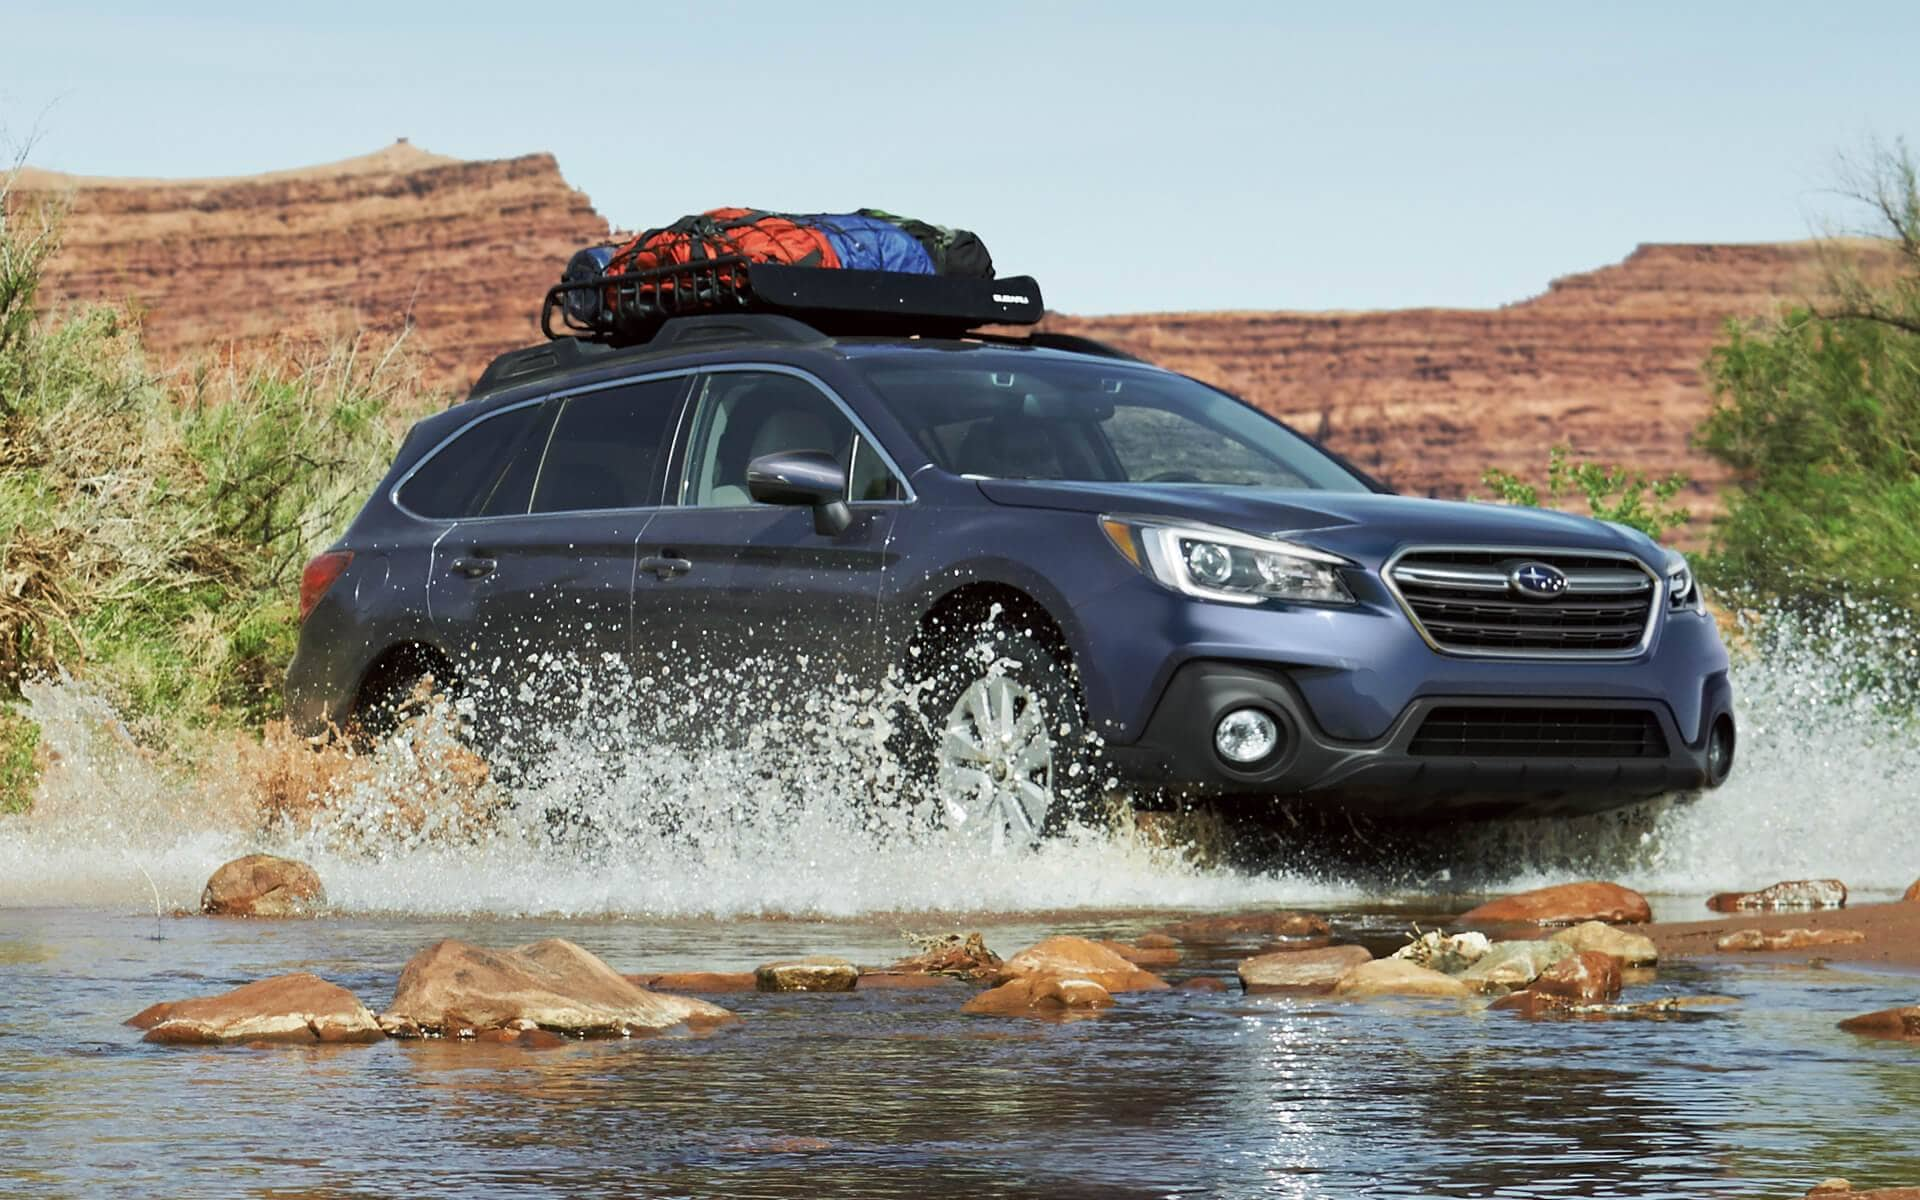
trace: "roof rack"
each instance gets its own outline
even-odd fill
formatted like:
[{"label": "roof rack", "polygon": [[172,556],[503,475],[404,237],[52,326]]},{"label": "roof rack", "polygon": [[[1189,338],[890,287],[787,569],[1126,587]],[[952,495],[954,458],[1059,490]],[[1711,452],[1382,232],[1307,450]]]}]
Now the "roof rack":
[{"label": "roof rack", "polygon": [[1045,314],[1039,286],[1030,276],[977,279],[876,271],[798,267],[755,262],[739,257],[722,257],[647,271],[566,279],[548,290],[541,312],[541,332],[554,341],[570,338],[622,346],[651,340],[670,318],[739,312],[794,317],[824,334],[850,333],[959,334],[983,325],[1032,325]]}]

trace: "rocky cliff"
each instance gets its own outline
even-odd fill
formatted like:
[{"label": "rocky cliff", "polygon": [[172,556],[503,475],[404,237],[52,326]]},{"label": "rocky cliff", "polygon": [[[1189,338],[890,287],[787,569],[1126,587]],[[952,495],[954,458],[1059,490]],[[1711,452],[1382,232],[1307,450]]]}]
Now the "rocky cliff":
[{"label": "rocky cliff", "polygon": [[[1644,245],[1620,264],[1558,280],[1541,296],[1495,310],[1428,309],[1347,313],[1231,312],[1050,319],[1053,328],[1092,336],[1233,390],[1306,429],[1407,491],[1446,496],[1475,495],[1488,464],[1538,474],[1551,444],[1570,440],[1577,452],[1656,473],[1686,470],[1700,482],[1691,502],[1706,509],[1722,474],[1687,441],[1709,404],[1699,367],[1725,319],[1764,312],[1810,288],[1816,277],[1813,248],[1791,245]],[[402,143],[376,154],[327,166],[239,179],[184,181],[98,180],[29,172],[17,183],[15,202],[55,194],[68,205],[64,246],[48,288],[51,299],[131,300],[144,309],[151,344],[164,355],[266,337],[288,327],[356,325],[392,329],[410,323],[438,379],[456,385],[470,380],[493,353],[534,339],[537,301],[573,248],[607,235],[607,224],[545,154],[485,163],[448,160]]]}]

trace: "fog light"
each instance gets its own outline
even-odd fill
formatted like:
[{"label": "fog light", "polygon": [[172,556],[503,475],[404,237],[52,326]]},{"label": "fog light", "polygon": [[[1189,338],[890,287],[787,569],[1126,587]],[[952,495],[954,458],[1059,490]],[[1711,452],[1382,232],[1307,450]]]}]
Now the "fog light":
[{"label": "fog light", "polygon": [[1215,732],[1215,743],[1218,753],[1229,762],[1239,765],[1252,764],[1270,756],[1279,745],[1280,731],[1277,722],[1265,712],[1251,708],[1241,708],[1228,713],[1218,722]]}]

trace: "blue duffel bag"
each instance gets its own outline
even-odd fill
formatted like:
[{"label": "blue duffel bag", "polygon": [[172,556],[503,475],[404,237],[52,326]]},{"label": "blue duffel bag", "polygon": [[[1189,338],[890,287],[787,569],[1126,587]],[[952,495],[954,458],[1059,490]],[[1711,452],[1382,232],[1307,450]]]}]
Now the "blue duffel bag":
[{"label": "blue duffel bag", "polygon": [[843,268],[921,274],[935,274],[934,262],[920,241],[892,222],[859,214],[823,214],[798,219],[821,230],[832,246]]}]

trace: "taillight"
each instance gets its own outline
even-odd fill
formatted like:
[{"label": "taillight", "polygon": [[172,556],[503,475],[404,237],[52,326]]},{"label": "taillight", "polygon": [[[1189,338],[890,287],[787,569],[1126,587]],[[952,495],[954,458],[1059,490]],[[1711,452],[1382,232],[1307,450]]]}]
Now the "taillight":
[{"label": "taillight", "polygon": [[353,556],[351,551],[329,551],[314,557],[304,568],[300,582],[298,617],[303,623],[327,591],[352,561]]}]

